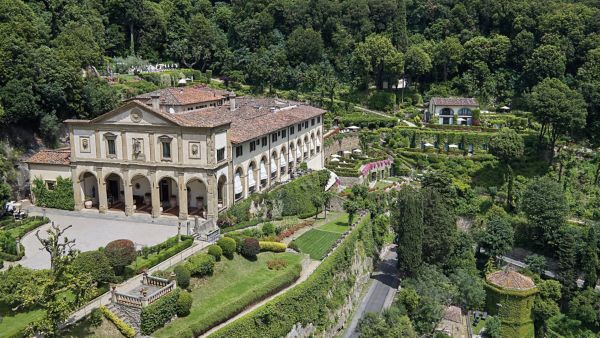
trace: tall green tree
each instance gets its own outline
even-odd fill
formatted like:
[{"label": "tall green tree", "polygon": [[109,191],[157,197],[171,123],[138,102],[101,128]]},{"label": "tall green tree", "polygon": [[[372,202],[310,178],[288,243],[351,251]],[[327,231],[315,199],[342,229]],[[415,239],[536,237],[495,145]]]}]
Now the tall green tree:
[{"label": "tall green tree", "polygon": [[585,124],[587,113],[585,101],[580,93],[571,89],[564,83],[560,80],[555,78],[546,78],[532,89],[532,92],[529,98],[529,103],[535,117],[541,125],[539,137],[540,135],[540,142],[547,133],[551,144],[549,144],[552,156],[554,156],[554,150],[557,139],[576,129],[582,128]]},{"label": "tall green tree", "polygon": [[562,188],[556,181],[547,177],[542,177],[531,181],[527,186],[523,194],[522,208],[528,220],[532,238],[539,247],[543,247],[548,245],[552,248],[558,248],[559,231],[561,227],[565,225],[568,211],[568,205]]},{"label": "tall green tree", "polygon": [[436,264],[442,266],[446,265],[454,247],[458,233],[456,222],[456,216],[453,209],[449,208],[446,201],[438,191],[434,189],[428,188],[422,192],[423,196],[423,229],[422,250],[425,254],[423,260],[429,264]]},{"label": "tall green tree", "polygon": [[585,286],[591,288],[595,288],[597,284],[598,278],[599,261],[598,260],[598,238],[596,234],[595,226],[590,226],[587,235],[585,243],[585,247],[583,250],[581,261],[582,265],[582,269],[584,273]]},{"label": "tall green tree", "polygon": [[499,158],[502,164],[506,169],[506,182],[508,183],[506,204],[510,211],[513,209],[513,190],[514,176],[511,164],[511,162],[518,159],[523,156],[524,150],[524,145],[522,137],[514,130],[509,128],[503,128],[491,138],[489,144],[489,149],[492,154]]},{"label": "tall green tree", "polygon": [[573,229],[563,226],[559,232],[559,240],[557,252],[558,264],[558,278],[562,285],[562,289],[563,303],[566,304],[572,299],[577,289],[578,270],[577,263],[577,249],[578,245],[575,234]]},{"label": "tall green tree", "polygon": [[492,259],[498,259],[499,256],[507,254],[512,248],[514,240],[514,229],[507,218],[497,215],[493,215],[486,221],[485,228],[480,240],[480,246],[485,250],[487,255]]},{"label": "tall green tree", "polygon": [[361,80],[363,86],[368,85],[368,80],[374,80],[375,84],[378,89],[382,89],[384,80],[391,83],[402,74],[404,65],[403,54],[395,48],[390,39],[385,35],[372,34],[367,37],[364,42],[359,43],[356,47],[352,55],[355,73]]},{"label": "tall green tree", "polygon": [[398,193],[397,203],[396,207],[393,211],[392,225],[396,232],[397,236],[398,267],[402,271],[408,274],[414,274],[422,262],[423,224],[423,206],[421,193],[413,188],[405,188]]},{"label": "tall green tree", "polygon": [[420,47],[416,46],[411,46],[407,51],[405,55],[405,72],[409,75],[410,79],[417,82],[417,88],[420,81],[420,77],[430,72],[432,68],[432,64],[431,59],[427,53]]}]

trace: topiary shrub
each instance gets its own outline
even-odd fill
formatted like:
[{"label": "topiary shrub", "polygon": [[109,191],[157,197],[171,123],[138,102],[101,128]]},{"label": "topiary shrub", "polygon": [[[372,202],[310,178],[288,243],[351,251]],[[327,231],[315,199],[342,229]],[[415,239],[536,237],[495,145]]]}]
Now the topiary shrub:
[{"label": "topiary shrub", "polygon": [[212,274],[214,269],[215,260],[213,256],[201,253],[194,256],[190,257],[188,261],[185,265],[192,275],[195,276],[200,277]]},{"label": "topiary shrub", "polygon": [[177,301],[177,316],[180,317],[184,317],[190,314],[190,310],[192,305],[193,299],[190,293],[186,291],[182,291],[184,292],[180,292]]},{"label": "topiary shrub", "polygon": [[287,245],[283,243],[270,241],[259,241],[260,251],[281,252],[285,252],[287,248]]},{"label": "topiary shrub", "polygon": [[256,258],[256,256],[260,251],[260,245],[258,240],[254,238],[245,238],[242,243],[241,250],[241,254],[247,258],[252,259]]},{"label": "topiary shrub", "polygon": [[190,283],[191,274],[189,269],[184,265],[178,265],[173,270],[176,275],[176,281],[178,286],[184,289],[188,288]]},{"label": "topiary shrub", "polygon": [[221,248],[224,256],[232,260],[233,256],[233,255],[236,251],[236,242],[234,239],[227,237],[223,237],[217,241],[217,245]]},{"label": "topiary shrub", "polygon": [[269,221],[262,226],[262,230],[263,234],[267,236],[274,235],[275,233],[275,225]]},{"label": "topiary shrub", "polygon": [[215,259],[215,261],[220,261],[223,251],[220,246],[216,245],[210,245],[208,248],[208,254],[214,257]]},{"label": "topiary shrub", "polygon": [[153,303],[148,306],[142,308],[140,319],[140,323],[141,333],[144,335],[151,335],[153,332],[162,327],[176,315],[178,310],[177,306],[180,290],[177,289],[163,296]]},{"label": "topiary shrub", "polygon": [[111,242],[106,245],[104,252],[110,263],[113,268],[114,268],[117,275],[121,275],[123,271],[123,268],[131,263],[137,258],[137,254],[134,243],[130,240],[124,239],[120,239]]},{"label": "topiary shrub", "polygon": [[87,273],[91,275],[94,282],[101,284],[108,283],[114,281],[115,274],[110,262],[106,255],[102,252],[96,250],[94,251],[88,251],[79,253],[72,262],[72,267],[78,274]]}]

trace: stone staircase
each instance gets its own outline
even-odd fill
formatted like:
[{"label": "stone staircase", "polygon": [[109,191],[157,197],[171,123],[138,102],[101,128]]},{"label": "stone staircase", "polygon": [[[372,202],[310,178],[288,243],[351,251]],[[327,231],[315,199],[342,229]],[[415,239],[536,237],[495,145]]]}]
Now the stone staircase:
[{"label": "stone staircase", "polygon": [[112,312],[122,320],[133,328],[134,328],[138,335],[140,334],[141,330],[140,331],[141,317],[140,319],[142,309],[140,308],[128,306],[122,304],[114,303],[110,303],[106,308]]}]

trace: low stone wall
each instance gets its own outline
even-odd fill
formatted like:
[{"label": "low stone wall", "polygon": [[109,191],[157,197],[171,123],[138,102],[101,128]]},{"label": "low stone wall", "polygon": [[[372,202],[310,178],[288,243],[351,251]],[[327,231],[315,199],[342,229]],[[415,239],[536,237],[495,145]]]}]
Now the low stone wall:
[{"label": "low stone wall", "polygon": [[324,149],[324,154],[325,158],[327,158],[334,154],[335,154],[341,151],[351,151],[354,149],[360,148],[359,138],[358,137],[358,133],[354,133],[350,134],[341,134],[345,136],[340,140],[336,140],[331,137],[331,145],[328,140]]}]

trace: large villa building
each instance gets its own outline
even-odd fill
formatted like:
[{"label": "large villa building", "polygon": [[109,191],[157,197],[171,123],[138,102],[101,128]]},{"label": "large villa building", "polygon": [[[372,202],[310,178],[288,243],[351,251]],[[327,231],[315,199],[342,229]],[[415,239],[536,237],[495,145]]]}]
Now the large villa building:
[{"label": "large villa building", "polygon": [[300,103],[266,98],[235,97],[234,93],[198,86],[163,89],[132,98],[116,109],[92,120],[67,120],[70,136],[70,148],[40,151],[28,159],[31,180],[37,177],[42,178],[50,188],[59,176],[72,178],[76,210],[97,208],[100,212],[119,211],[129,215],[136,213],[146,213],[156,217],[168,215],[186,219],[192,215],[214,220],[219,212],[251,194],[268,188],[276,183],[290,179],[292,171],[302,162],[307,162],[308,168],[319,169],[323,167],[323,110]]}]

